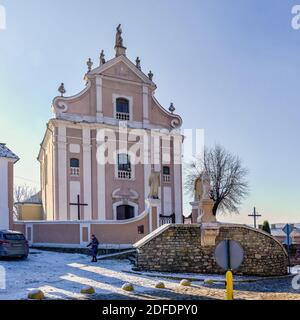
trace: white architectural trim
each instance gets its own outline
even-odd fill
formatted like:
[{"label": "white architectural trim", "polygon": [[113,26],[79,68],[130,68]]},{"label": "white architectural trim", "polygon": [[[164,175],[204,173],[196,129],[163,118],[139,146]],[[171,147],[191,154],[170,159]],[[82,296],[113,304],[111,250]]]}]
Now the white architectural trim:
[{"label": "white architectural trim", "polygon": [[54,112],[56,116],[60,116],[64,113],[68,111],[68,107],[67,102],[70,101],[74,100],[80,97],[86,93],[91,87],[91,82],[92,81],[88,80],[86,88],[85,88],[80,92],[77,94],[73,96],[68,97],[64,97],[58,96],[54,98],[52,105],[52,108],[53,114]]},{"label": "white architectural trim", "polygon": [[9,217],[8,198],[8,162],[7,158],[0,158],[0,230],[8,230],[9,228]]},{"label": "white architectural trim", "polygon": [[[105,178],[106,174],[105,169],[106,165],[105,164],[105,154],[102,146],[100,145],[105,142],[103,141],[98,141],[97,139],[97,157],[96,155],[97,161],[97,190],[98,212],[98,219],[101,220],[106,220],[106,185]],[[98,139],[102,135],[98,134],[99,130],[103,130],[102,128],[97,131],[97,135]]]},{"label": "white architectural trim", "polygon": [[[134,218],[126,220],[105,220],[99,221],[101,220],[93,220],[83,222],[85,223],[89,223],[92,225],[115,225],[130,224],[141,220],[145,218],[149,213],[149,209],[150,209],[149,205],[149,201],[145,201],[146,205],[146,210]],[[70,220],[62,221],[48,221],[44,220],[42,221],[38,221],[34,220],[36,221],[15,221],[14,223],[18,225],[26,225],[30,224],[34,225],[38,224],[45,225],[61,225],[65,224],[68,225],[79,224],[82,222],[76,221],[68,221]]]},{"label": "white architectural trim", "polygon": [[[182,168],[181,164],[174,164],[174,180],[175,208],[176,223],[181,223],[182,221],[182,179],[181,174]],[[180,150],[178,150],[180,155],[182,154],[182,145],[179,146]]]},{"label": "white architectural trim", "polygon": [[101,77],[97,75],[96,80],[96,114],[97,122],[103,122],[103,81]]},{"label": "white architectural trim", "polygon": [[[33,242],[34,241],[33,236],[33,224],[29,223],[28,225],[26,222],[25,227],[25,236],[28,241],[28,243],[30,246]],[[30,228],[30,238],[28,232],[28,228]],[[27,239],[31,238],[30,239],[30,240]]]},{"label": "white architectural trim", "polygon": [[67,153],[66,144],[67,140],[66,135],[66,126],[60,125],[58,127],[57,146],[58,158],[57,156],[58,162],[58,184],[59,216],[59,220],[67,220],[67,211],[68,213],[67,206]]},{"label": "white architectural trim", "polygon": [[80,152],[80,145],[78,144],[70,144],[69,147],[69,151],[70,153],[74,153],[79,154]]},{"label": "white architectural trim", "polygon": [[[172,188],[169,186],[164,186],[163,189],[163,214],[166,215],[171,215],[173,214],[172,195]],[[180,196],[178,195],[177,195],[178,197]]]},{"label": "white architectural trim", "polygon": [[144,124],[149,124],[149,91],[148,87],[144,85],[143,88],[143,120]]},{"label": "white architectural trim", "polygon": [[91,162],[92,161],[91,156],[91,132],[89,128],[83,128],[82,130],[83,146],[83,166],[82,170],[83,174],[83,183],[84,193],[83,200],[84,198],[84,203],[88,204],[88,206],[84,207],[84,220],[91,220],[92,218],[92,183],[91,179],[92,175]]},{"label": "white architectural trim", "polygon": [[141,81],[155,88],[156,88],[156,86],[153,81],[152,81],[141,71],[125,56],[121,55],[117,57],[112,59],[101,66],[96,68],[86,75],[89,76],[87,77],[97,74],[101,74],[113,66],[122,61],[127,67],[141,79]]},{"label": "white architectural trim", "polygon": [[[117,221],[117,207],[121,205],[129,205],[133,207],[134,207],[134,217],[137,217],[138,215],[138,204],[135,203],[129,200],[120,200],[122,201],[115,202],[113,205],[113,219]],[[131,220],[130,218],[129,220]]]},{"label": "white architectural trim", "polygon": [[132,96],[128,96],[122,95],[115,93],[113,93],[112,97],[113,107],[113,111],[114,119],[118,120],[117,121],[118,124],[119,120],[116,119],[116,116],[117,112],[116,107],[116,100],[120,98],[123,98],[128,100],[129,102],[129,117],[130,117],[129,121],[132,121],[133,119],[133,98]]},{"label": "white architectural trim", "polygon": [[[89,245],[91,233],[91,227],[90,223],[81,223],[80,226],[80,245],[82,245],[86,246],[88,243]],[[83,241],[83,230],[81,229],[86,228],[88,229],[88,237],[87,241]]]},{"label": "white architectural trim", "polygon": [[[82,248],[86,248],[86,244],[70,244],[52,243],[32,243],[31,242],[30,247],[37,248],[64,248],[73,249]],[[99,248],[100,249],[132,249],[134,245],[130,244],[109,244],[101,245],[100,243]]]}]

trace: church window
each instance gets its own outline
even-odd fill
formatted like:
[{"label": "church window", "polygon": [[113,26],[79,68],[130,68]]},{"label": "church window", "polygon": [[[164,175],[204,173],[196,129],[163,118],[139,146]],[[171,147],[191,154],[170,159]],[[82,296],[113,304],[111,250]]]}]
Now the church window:
[{"label": "church window", "polygon": [[70,172],[71,176],[79,176],[80,174],[80,163],[79,159],[75,158],[71,158],[70,161]]},{"label": "church window", "polygon": [[117,120],[125,121],[130,120],[130,114],[129,101],[126,99],[122,98],[118,98],[117,100],[116,98],[116,116]]},{"label": "church window", "polygon": [[118,178],[121,179],[131,179],[132,175],[132,170],[131,166],[130,157],[128,154],[122,153],[123,154],[118,154]]},{"label": "church window", "polygon": [[163,181],[166,182],[170,182],[171,180],[170,171],[170,167],[168,166],[164,166],[163,169]]},{"label": "church window", "polygon": [[125,220],[129,219],[134,218],[134,214],[135,210],[133,206],[127,205],[121,205],[117,207],[117,220]]}]

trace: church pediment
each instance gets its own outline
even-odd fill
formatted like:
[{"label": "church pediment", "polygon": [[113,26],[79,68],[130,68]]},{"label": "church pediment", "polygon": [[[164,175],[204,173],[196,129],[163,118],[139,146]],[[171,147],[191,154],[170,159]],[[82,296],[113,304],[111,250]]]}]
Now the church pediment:
[{"label": "church pediment", "polygon": [[154,83],[125,56],[122,55],[111,60],[107,62],[103,65],[91,71],[87,76],[88,77],[95,75],[102,75],[115,78],[143,83],[156,87]]}]

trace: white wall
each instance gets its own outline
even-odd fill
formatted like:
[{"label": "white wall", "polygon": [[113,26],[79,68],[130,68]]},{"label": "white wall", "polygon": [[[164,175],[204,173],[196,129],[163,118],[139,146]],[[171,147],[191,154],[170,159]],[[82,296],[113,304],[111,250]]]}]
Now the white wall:
[{"label": "white wall", "polygon": [[9,229],[9,219],[8,198],[8,160],[4,158],[0,158],[0,230],[3,229],[1,230]]}]

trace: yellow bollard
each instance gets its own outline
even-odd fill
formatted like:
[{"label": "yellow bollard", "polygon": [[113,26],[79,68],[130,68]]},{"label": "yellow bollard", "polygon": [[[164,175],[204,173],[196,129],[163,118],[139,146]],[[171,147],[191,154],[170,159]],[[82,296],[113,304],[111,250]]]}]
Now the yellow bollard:
[{"label": "yellow bollard", "polygon": [[227,271],[226,276],[226,300],[233,300],[233,275],[231,271]]}]

